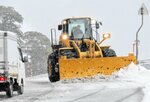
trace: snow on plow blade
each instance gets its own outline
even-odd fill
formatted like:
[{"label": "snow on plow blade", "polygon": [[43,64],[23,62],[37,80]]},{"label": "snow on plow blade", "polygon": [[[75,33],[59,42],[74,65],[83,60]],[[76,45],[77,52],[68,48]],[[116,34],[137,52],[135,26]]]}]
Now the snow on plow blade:
[{"label": "snow on plow blade", "polygon": [[132,62],[136,63],[136,57],[134,55],[130,55],[129,53],[129,56],[123,57],[112,57],[96,58],[92,58],[78,59],[80,58],[76,59],[60,59],[59,61],[60,67],[59,65],[60,69],[60,78],[61,80],[66,79],[74,78],[89,77],[97,74],[110,75],[114,72],[120,70],[120,68],[126,67],[127,66]]}]

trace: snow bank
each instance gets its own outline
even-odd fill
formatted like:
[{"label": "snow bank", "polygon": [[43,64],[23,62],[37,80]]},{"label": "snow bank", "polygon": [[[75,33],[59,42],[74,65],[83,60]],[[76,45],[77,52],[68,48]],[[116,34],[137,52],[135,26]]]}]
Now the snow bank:
[{"label": "snow bank", "polygon": [[139,65],[135,65],[134,63],[131,63],[128,67],[124,68],[117,72],[113,73],[113,78],[115,77],[120,79],[123,80],[135,82],[137,82],[137,84],[139,84],[143,85],[143,90],[142,90],[144,94],[143,101],[141,102],[149,102],[150,100],[150,70],[148,70],[145,68]]},{"label": "snow bank", "polygon": [[143,67],[139,65],[134,65],[136,64],[132,63],[130,65],[126,67],[121,69],[117,72],[113,73],[111,77],[117,77],[121,78],[119,77],[124,78],[133,78],[138,77],[141,72],[146,71],[146,68]]}]

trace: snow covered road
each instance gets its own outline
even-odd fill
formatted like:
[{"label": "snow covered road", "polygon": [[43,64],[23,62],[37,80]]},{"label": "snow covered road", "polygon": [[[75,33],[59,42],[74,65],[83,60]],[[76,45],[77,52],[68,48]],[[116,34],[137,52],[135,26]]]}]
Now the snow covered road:
[{"label": "snow covered road", "polygon": [[[14,97],[10,98],[6,98],[5,93],[0,93],[0,102],[149,102],[150,98],[150,83],[149,85],[150,79],[150,71],[144,70],[139,72],[135,70],[134,71],[134,75],[132,72],[132,77],[129,75],[133,70],[130,69],[130,71],[125,71],[129,73],[124,73],[124,69],[121,73],[114,74],[114,76],[109,78],[101,79],[96,78],[92,79],[83,79],[85,80],[80,79],[61,81],[54,83],[50,83],[47,77],[47,75],[41,75],[34,77],[28,78],[26,79],[26,83],[24,93],[23,95],[18,96],[17,93],[14,93]],[[127,76],[129,77],[124,77]]]},{"label": "snow covered road", "polygon": [[[2,95],[0,96],[3,96],[3,102],[47,102],[84,102],[95,102],[99,101],[104,102],[143,102],[140,100],[142,100],[144,95],[142,89],[143,91],[143,89],[142,85],[137,85],[137,83],[133,82],[109,82],[97,82],[89,83],[91,82],[79,83],[63,83],[59,82],[52,84],[47,80],[48,81],[44,80],[43,81],[37,80],[38,78],[36,79],[32,79],[27,81],[26,83],[25,92],[23,95],[19,96],[15,92],[13,97],[9,99],[6,96]],[[45,77],[43,76],[44,79],[46,77],[46,74]]]},{"label": "snow covered road", "polygon": [[[53,94],[52,93],[47,95],[42,98],[41,98],[37,101],[39,102],[43,100],[45,101],[47,100],[51,100],[53,102],[88,102],[99,102],[97,101],[104,102],[142,102],[140,101],[144,98],[143,97],[142,87],[132,83],[119,83],[113,84],[113,82],[109,82],[104,84],[105,83],[98,82],[96,83],[83,83],[79,85],[78,84],[72,85],[73,84],[61,85],[59,88],[59,85]],[[64,89],[61,89],[62,86],[64,87],[66,86],[70,88],[66,88],[64,92]],[[109,88],[109,85],[111,86]],[[113,86],[110,85],[115,85]],[[53,95],[55,94],[56,96]],[[110,84],[108,85],[106,84]]]}]

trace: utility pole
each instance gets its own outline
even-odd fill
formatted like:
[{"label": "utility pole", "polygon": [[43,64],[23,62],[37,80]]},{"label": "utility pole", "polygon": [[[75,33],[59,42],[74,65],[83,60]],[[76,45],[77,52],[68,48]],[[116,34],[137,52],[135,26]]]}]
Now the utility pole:
[{"label": "utility pole", "polygon": [[141,15],[141,24],[139,28],[136,33],[136,38],[135,42],[136,48],[136,60],[138,64],[138,60],[139,48],[139,43],[138,36],[139,32],[141,29],[143,25],[144,21],[144,15],[148,15],[148,11],[144,3],[143,3],[140,9],[139,10],[138,15]]}]

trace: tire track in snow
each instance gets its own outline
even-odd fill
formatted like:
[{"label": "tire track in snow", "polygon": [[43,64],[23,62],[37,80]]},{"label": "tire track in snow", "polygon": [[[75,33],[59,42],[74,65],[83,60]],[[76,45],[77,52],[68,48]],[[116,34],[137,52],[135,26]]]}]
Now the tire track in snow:
[{"label": "tire track in snow", "polygon": [[[131,89],[125,89],[118,91],[115,89],[116,90],[112,90],[106,87],[103,87],[103,88],[99,90],[86,95],[82,96],[71,101],[66,101],[69,102],[83,102],[81,101],[89,102],[91,101],[95,102],[99,101],[104,102],[141,102],[143,99],[144,94],[142,90],[143,88],[144,87],[139,87]],[[93,98],[93,97],[97,99],[97,101],[89,100]],[[122,96],[123,95],[119,95],[122,93],[126,93],[126,94]],[[110,96],[112,95],[108,93],[112,92],[113,94],[113,96]],[[139,101],[134,101],[135,99]],[[115,96],[116,96],[117,94],[117,97],[112,97]],[[88,98],[88,101],[87,100]]]},{"label": "tire track in snow", "polygon": [[83,96],[75,99],[71,101],[67,101],[70,102],[75,102],[79,100],[82,100],[83,99],[94,95],[105,90],[106,90],[107,87],[105,86],[103,87],[97,91],[91,93]]},{"label": "tire track in snow", "polygon": [[46,95],[52,92],[53,91],[55,86],[49,82],[51,86],[52,89],[51,90],[45,91],[39,94],[34,96],[33,98],[33,95],[30,99],[29,97],[29,100],[26,101],[29,102],[31,101],[32,102],[36,101],[41,97]]},{"label": "tire track in snow", "polygon": [[[138,101],[141,102],[143,100],[144,94],[142,90],[144,89],[140,87],[141,88],[139,88],[132,93],[114,102],[121,102],[125,101],[125,100],[135,96],[136,98],[136,95],[140,94],[141,95],[142,93],[142,97],[141,100]],[[139,96],[139,98],[140,98],[140,97]]]}]

